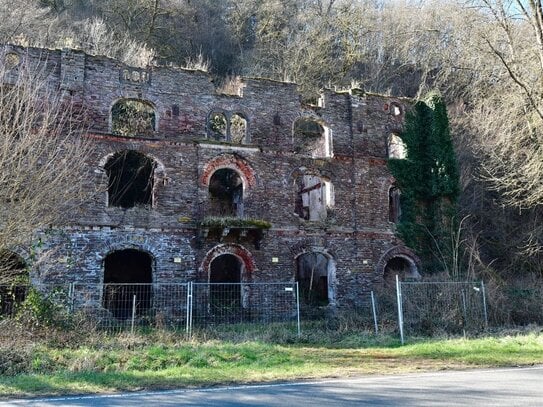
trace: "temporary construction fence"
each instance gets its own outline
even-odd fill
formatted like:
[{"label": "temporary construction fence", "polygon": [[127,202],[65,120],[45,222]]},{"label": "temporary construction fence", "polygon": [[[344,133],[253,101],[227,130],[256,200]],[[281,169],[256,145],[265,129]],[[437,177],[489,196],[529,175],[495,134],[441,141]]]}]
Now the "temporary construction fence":
[{"label": "temporary construction fence", "polygon": [[[34,289],[59,312],[69,316],[77,316],[99,329],[114,331],[145,329],[165,329],[185,332],[190,335],[196,330],[217,329],[226,325],[267,324],[276,323],[299,334],[301,330],[300,302],[298,283],[201,283],[189,282],[174,284],[85,284],[75,283],[63,286],[38,286]],[[484,282],[401,282],[397,279],[395,293],[392,287],[387,292],[369,293],[365,307],[349,311],[360,319],[366,327],[375,331],[398,329],[403,343],[408,335],[430,336],[438,334],[471,334],[483,330],[488,324]],[[28,295],[29,286],[0,286],[0,316],[13,317],[21,308],[21,303]],[[304,319],[324,318],[329,326],[334,326],[335,307],[325,306],[308,310],[308,304],[302,304],[302,315]]]},{"label": "temporary construction fence", "polygon": [[[197,283],[189,282],[174,284],[84,284],[75,283],[63,286],[50,286],[42,285],[34,287],[47,302],[53,304],[58,312],[83,317],[98,328],[113,331],[160,328],[185,332],[190,335],[194,329],[204,329],[226,324],[260,324],[279,323],[300,333],[300,319],[297,283]],[[21,302],[28,296],[30,286],[0,286],[0,299],[1,315],[8,317],[14,316],[20,307]]]},{"label": "temporary construction fence", "polygon": [[443,333],[450,334],[463,334],[480,332],[488,326],[488,318],[484,282],[400,282],[396,276],[396,287],[398,314],[398,322],[402,343],[404,342],[405,336],[417,334],[427,336]]}]

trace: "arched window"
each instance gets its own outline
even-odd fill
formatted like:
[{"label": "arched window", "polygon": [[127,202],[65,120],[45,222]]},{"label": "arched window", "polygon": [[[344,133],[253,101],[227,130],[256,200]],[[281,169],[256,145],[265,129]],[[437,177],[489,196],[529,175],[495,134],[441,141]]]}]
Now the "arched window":
[{"label": "arched window", "polygon": [[108,177],[108,205],[125,208],[129,208],[140,205],[147,206],[152,205],[152,195],[154,183],[154,178],[155,162],[145,155],[135,151],[129,150],[125,150],[115,154],[109,159],[105,165],[105,170]]},{"label": "arched window", "polygon": [[244,144],[248,143],[247,119],[242,113],[232,113],[228,111],[212,111],[208,116],[207,127],[208,137],[217,141],[228,142],[238,144]]},{"label": "arched window", "polygon": [[210,179],[209,184],[210,206],[209,211],[212,216],[243,216],[243,181],[237,172],[229,168],[223,168],[214,172]]},{"label": "arched window", "polygon": [[407,156],[407,150],[406,146],[401,138],[397,134],[393,133],[388,136],[387,140],[387,144],[388,158],[393,159],[405,159]]},{"label": "arched window", "polygon": [[331,156],[331,142],[330,131],[319,122],[311,118],[301,118],[294,123],[293,131],[294,145],[295,152],[301,154],[313,157],[327,157]]},{"label": "arched window", "polygon": [[296,183],[297,192],[295,206],[295,211],[300,218],[311,221],[322,221],[327,218],[329,209],[333,208],[334,204],[334,191],[332,183],[328,180],[316,175],[304,175],[299,177]]},{"label": "arched window", "polygon": [[399,188],[394,186],[389,189],[389,194],[388,198],[389,204],[389,221],[394,223],[398,223],[401,218],[401,202],[400,200],[401,196],[401,192]]},{"label": "arched window", "polygon": [[218,141],[227,141],[228,139],[227,134],[228,136],[228,121],[225,114],[221,112],[213,112],[209,115],[208,122],[208,130],[211,138]]},{"label": "arched window", "polygon": [[232,114],[230,121],[230,126],[231,142],[237,144],[245,144],[247,137],[247,122],[245,118],[240,114]]},{"label": "arched window", "polygon": [[151,307],[152,297],[152,259],[150,255],[144,252],[133,249],[125,249],[112,252],[104,259],[104,275],[103,306],[110,311],[115,318],[122,319],[126,319],[132,316],[134,305],[135,303],[135,311],[138,316],[144,315]]},{"label": "arched window", "polygon": [[153,135],[156,128],[156,115],[153,106],[147,102],[135,99],[121,99],[114,104],[111,110],[112,122],[112,133],[123,136],[149,136]]}]

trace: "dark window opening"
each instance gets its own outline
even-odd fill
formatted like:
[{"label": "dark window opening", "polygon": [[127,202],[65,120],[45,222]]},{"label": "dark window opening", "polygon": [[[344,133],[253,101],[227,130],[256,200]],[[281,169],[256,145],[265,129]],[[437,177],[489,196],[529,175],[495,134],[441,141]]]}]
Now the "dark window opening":
[{"label": "dark window opening", "polygon": [[401,257],[394,257],[388,261],[385,267],[384,274],[384,279],[386,283],[391,285],[395,284],[396,274],[401,281],[412,278],[416,278],[411,266],[410,262],[406,259]]},{"label": "dark window opening", "polygon": [[152,136],[156,128],[156,117],[154,109],[150,104],[139,100],[131,99],[122,99],[113,105],[111,112],[112,116],[112,133],[124,136]]},{"label": "dark window opening", "polygon": [[398,187],[393,187],[389,189],[389,221],[394,223],[398,223],[401,218],[401,192]]},{"label": "dark window opening", "polygon": [[218,141],[227,141],[227,120],[226,116],[222,113],[214,113],[209,116],[208,125],[209,130],[212,138]]},{"label": "dark window opening", "polygon": [[210,205],[210,215],[217,216],[243,216],[243,183],[241,178],[237,172],[231,169],[219,169],[212,175],[209,183]]},{"label": "dark window opening", "polygon": [[154,173],[155,163],[151,159],[140,153],[129,150],[117,153],[106,163],[105,168],[108,179],[108,205],[125,208],[129,208],[140,205],[151,205],[154,180]]},{"label": "dark window opening", "polygon": [[136,316],[142,316],[151,308],[152,296],[152,259],[147,253],[132,249],[126,249],[111,253],[104,259],[104,279],[103,302],[104,308],[108,309],[115,318],[122,319],[131,318],[135,301],[135,312]]},{"label": "dark window opening", "polygon": [[323,253],[305,253],[297,258],[296,279],[299,285],[299,293],[302,304],[313,306],[324,306],[329,304],[328,275],[329,260]]},{"label": "dark window opening", "polygon": [[173,117],[178,117],[180,114],[180,109],[178,105],[173,105],[172,108],[172,113]]},{"label": "dark window opening", "polygon": [[224,315],[233,312],[239,311],[242,305],[241,296],[241,271],[242,263],[236,256],[229,254],[224,254],[216,258],[211,262],[209,279],[210,285],[210,305],[212,313]]},{"label": "dark window opening", "polygon": [[17,306],[25,300],[28,290],[29,278],[26,264],[22,258],[11,251],[4,250],[0,252],[0,271],[2,278],[0,286],[0,315],[8,316],[12,316],[16,313]]}]

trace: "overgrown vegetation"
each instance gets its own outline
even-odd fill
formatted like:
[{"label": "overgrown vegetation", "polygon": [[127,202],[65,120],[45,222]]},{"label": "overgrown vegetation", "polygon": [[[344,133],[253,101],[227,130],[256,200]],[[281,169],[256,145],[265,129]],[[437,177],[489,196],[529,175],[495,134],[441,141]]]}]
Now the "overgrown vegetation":
[{"label": "overgrown vegetation", "polygon": [[[276,326],[270,326],[260,332],[260,341],[253,331],[253,340],[243,340],[244,334],[240,332],[231,341],[209,340],[203,337],[188,341],[176,335],[163,332],[146,335],[133,335],[123,334],[112,336],[95,333],[72,333],[65,336],[51,336],[47,339],[35,337],[29,342],[3,339],[0,348],[0,395],[26,395],[80,393],[193,386],[239,383],[251,383],[300,378],[319,378],[374,373],[400,373],[412,371],[499,366],[526,365],[543,362],[543,336],[537,332],[471,339],[416,340],[401,348],[398,339],[387,335],[377,336],[367,332],[341,332],[325,330],[315,330],[298,338]],[[2,322],[4,333],[7,326]]]},{"label": "overgrown vegetation", "polygon": [[241,218],[230,216],[215,216],[211,217],[207,217],[202,220],[200,224],[201,227],[214,228],[245,228],[268,229],[273,225],[269,222],[261,219]]},{"label": "overgrown vegetation", "polygon": [[401,191],[401,217],[397,229],[400,236],[408,246],[416,250],[422,260],[426,270],[431,272],[448,270],[447,263],[452,262],[451,253],[447,253],[446,257],[436,255],[443,252],[443,248],[452,246],[448,232],[455,220],[457,199],[459,192],[459,178],[456,160],[449,129],[449,124],[445,105],[440,96],[434,93],[428,96],[426,100],[417,102],[411,111],[406,114],[405,129],[401,137],[407,149],[407,157],[403,159],[390,159],[388,165],[396,180],[396,185]]}]

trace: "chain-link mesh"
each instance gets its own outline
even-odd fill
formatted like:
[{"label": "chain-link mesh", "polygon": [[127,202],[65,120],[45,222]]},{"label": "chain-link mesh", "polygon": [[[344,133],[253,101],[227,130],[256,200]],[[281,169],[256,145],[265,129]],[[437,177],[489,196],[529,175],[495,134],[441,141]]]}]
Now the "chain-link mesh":
[{"label": "chain-link mesh", "polygon": [[70,284],[62,287],[41,285],[33,288],[23,285],[0,286],[0,318],[12,318],[22,311],[31,292],[35,292],[40,298],[40,303],[31,306],[35,307],[52,306],[51,311],[58,310],[65,315],[76,316],[99,329],[114,331],[141,329],[164,329],[191,332],[193,326],[202,329],[217,327],[222,324],[267,324],[276,322],[299,327],[297,283],[181,283],[176,284]]},{"label": "chain-link mesh", "polygon": [[400,282],[400,289],[404,332],[407,336],[417,334],[429,336],[442,333],[451,334],[474,333],[484,330],[486,322],[486,307],[484,295],[484,286],[479,282]]},{"label": "chain-link mesh", "polygon": [[192,283],[192,319],[194,326],[199,328],[236,323],[270,323],[277,322],[297,324],[298,318],[297,283]]},{"label": "chain-link mesh", "polygon": [[95,321],[97,328],[112,330],[120,330],[140,328],[154,329],[159,328],[178,330],[187,330],[187,323],[189,283],[171,284],[112,284],[90,285],[74,284],[72,292],[72,308],[74,312],[85,313]]}]

